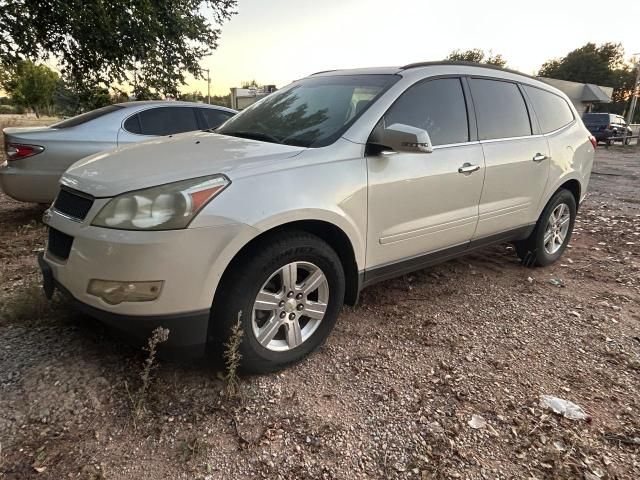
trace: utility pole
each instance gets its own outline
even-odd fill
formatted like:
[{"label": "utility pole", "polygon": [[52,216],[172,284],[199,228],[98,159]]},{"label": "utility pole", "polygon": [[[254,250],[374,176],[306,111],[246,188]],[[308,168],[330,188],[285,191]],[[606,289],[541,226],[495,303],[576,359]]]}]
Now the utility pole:
[{"label": "utility pole", "polygon": [[627,117],[627,124],[631,124],[634,117],[636,107],[637,103],[638,95],[640,95],[640,52],[633,55],[639,57],[636,61],[636,78],[633,89],[631,102],[629,110]]},{"label": "utility pole", "polygon": [[210,104],[211,104],[210,97],[210,82],[211,84],[210,75],[210,69],[206,69],[203,71],[206,71],[207,75],[207,103]]}]

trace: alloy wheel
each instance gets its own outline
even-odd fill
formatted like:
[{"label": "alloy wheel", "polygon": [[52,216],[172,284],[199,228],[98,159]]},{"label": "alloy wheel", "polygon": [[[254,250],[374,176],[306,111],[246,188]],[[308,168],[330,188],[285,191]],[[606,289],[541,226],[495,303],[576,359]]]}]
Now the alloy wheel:
[{"label": "alloy wheel", "polygon": [[571,217],[571,212],[569,206],[564,203],[561,203],[556,206],[549,217],[545,230],[545,234],[543,239],[545,251],[550,255],[553,255],[558,252],[566,240],[569,229]]},{"label": "alloy wheel", "polygon": [[272,351],[287,351],[299,346],[310,338],[317,329],[324,318],[329,299],[329,286],[326,276],[318,266],[309,262],[291,262],[272,273],[259,291],[254,302],[252,316],[252,330],[257,341],[265,348]]}]

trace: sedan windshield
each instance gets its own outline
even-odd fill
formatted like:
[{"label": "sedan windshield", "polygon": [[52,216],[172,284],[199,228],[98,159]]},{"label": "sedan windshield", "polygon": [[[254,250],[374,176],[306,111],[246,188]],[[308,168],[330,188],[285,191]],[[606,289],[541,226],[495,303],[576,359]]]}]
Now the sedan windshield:
[{"label": "sedan windshield", "polygon": [[311,77],[296,82],[256,103],[228,121],[215,132],[222,134],[270,142],[307,147],[321,147],[331,144],[341,136],[346,130],[383,92],[397,81],[401,77],[394,75],[363,75],[343,75]]}]

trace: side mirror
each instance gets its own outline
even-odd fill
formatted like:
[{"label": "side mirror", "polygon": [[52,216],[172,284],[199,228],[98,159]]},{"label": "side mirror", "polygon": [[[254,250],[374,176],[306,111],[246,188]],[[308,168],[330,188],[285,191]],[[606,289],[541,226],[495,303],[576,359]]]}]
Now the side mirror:
[{"label": "side mirror", "polygon": [[379,146],[386,149],[390,149],[395,152],[416,153],[433,153],[433,147],[429,135],[425,130],[404,124],[397,123],[384,128],[380,125],[373,133],[369,141],[369,143]]}]

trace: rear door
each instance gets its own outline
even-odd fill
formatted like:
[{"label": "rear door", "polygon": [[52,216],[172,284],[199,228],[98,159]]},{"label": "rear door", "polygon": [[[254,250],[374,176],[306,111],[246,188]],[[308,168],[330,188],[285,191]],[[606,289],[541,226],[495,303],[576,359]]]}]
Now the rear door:
[{"label": "rear door", "polygon": [[195,108],[186,106],[163,106],[149,108],[136,113],[128,117],[123,123],[118,135],[118,145],[147,140],[154,137],[163,136],[198,130],[200,129],[196,115]]},{"label": "rear door", "polygon": [[469,82],[475,108],[478,125],[478,135],[484,154],[486,167],[484,185],[479,206],[479,221],[473,239],[480,239],[508,232],[533,223],[537,220],[538,208],[548,179],[550,167],[549,150],[546,139],[541,135],[535,118],[529,114],[529,108],[519,85],[515,82],[492,78],[472,77]]}]

